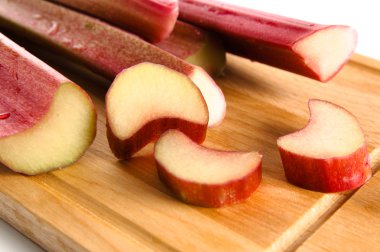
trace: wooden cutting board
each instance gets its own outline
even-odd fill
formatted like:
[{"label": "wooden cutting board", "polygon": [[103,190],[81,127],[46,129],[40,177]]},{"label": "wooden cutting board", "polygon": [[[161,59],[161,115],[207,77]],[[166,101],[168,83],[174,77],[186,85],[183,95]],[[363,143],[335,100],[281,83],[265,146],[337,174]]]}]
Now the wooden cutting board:
[{"label": "wooden cutting board", "polygon": [[105,134],[104,95],[107,90],[98,84],[106,81],[73,69],[59,68],[64,74],[88,90],[97,106],[98,114],[98,133],[94,143],[85,155],[75,164],[65,169],[33,177],[16,174],[4,167],[0,167],[0,216],[5,220],[46,249],[58,251],[260,251],[280,251],[294,248],[309,236],[328,215],[339,207],[353,192],[325,194],[300,189],[288,183],[285,178],[275,140],[280,136],[294,131],[304,126],[308,119],[307,101],[311,98],[325,99],[341,105],[357,116],[367,137],[369,150],[373,150],[380,145],[380,63],[356,55],[333,80],[324,84],[274,68],[229,55],[225,74],[216,80],[225,94],[228,106],[226,119],[221,126],[209,130],[205,145],[228,150],[258,150],[264,155],[262,184],[249,200],[243,203],[220,209],[208,209],[186,205],[173,198],[171,193],[161,184],[156,174],[151,145],[140,152],[138,156],[128,161],[118,162],[110,152]]}]

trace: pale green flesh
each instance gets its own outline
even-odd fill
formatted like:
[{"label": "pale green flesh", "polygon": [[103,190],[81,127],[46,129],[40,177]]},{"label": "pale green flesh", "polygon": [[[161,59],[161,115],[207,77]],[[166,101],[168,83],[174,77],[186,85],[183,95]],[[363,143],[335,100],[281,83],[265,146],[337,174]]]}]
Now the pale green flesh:
[{"label": "pale green flesh", "polygon": [[96,113],[92,103],[85,92],[76,85],[69,83],[64,83],[58,89],[55,94],[50,108],[48,112],[42,119],[42,120],[31,128],[17,134],[0,139],[0,162],[17,172],[32,175],[64,167],[74,162],[83,155],[84,152],[92,142],[96,133]]}]

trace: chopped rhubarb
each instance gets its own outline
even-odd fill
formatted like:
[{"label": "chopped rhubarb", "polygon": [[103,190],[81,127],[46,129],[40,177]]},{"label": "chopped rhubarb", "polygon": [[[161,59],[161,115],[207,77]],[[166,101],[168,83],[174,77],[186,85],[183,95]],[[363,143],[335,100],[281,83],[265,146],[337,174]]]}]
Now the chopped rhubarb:
[{"label": "chopped rhubarb", "polygon": [[321,25],[245,8],[230,5],[211,0],[180,0],[180,18],[187,21],[219,33],[228,51],[238,55],[321,81],[325,82],[335,76],[348,60],[355,49],[357,38],[357,32],[348,26],[340,25]]},{"label": "chopped rhubarb", "polygon": [[237,203],[248,199],[253,192],[257,189],[261,182],[262,176],[262,156],[257,152],[253,152],[225,151],[207,148],[198,144],[180,131],[171,129],[167,131],[160,137],[155,146],[154,153],[159,178],[179,199],[187,203],[204,207],[221,207]]},{"label": "chopped rhubarb", "polygon": [[108,22],[128,31],[132,32],[152,42],[158,42],[168,37],[172,31],[178,16],[178,0],[119,0],[115,1],[103,0],[90,1],[86,0],[50,0],[84,12]]},{"label": "chopped rhubarb", "polygon": [[171,35],[166,39],[155,45],[168,52],[190,63],[201,67],[207,71],[210,75],[216,76],[221,73],[226,63],[226,59],[225,50],[220,39],[214,34],[212,34],[198,27],[179,21],[178,20]]},{"label": "chopped rhubarb", "polygon": [[313,99],[309,101],[310,118],[308,123],[304,128],[300,130],[279,138],[277,142],[287,180],[291,183],[306,189],[329,193],[355,189],[359,187],[371,178],[371,171],[370,160],[364,133],[357,119],[354,115],[342,107],[327,101]]},{"label": "chopped rhubarb", "polygon": [[212,78],[202,69],[186,62],[133,35],[93,18],[63,7],[42,0],[18,0],[12,1],[0,0],[0,25],[5,29],[11,29],[19,34],[54,47],[66,53],[76,60],[84,64],[93,70],[112,78],[124,69],[143,62],[149,62],[164,65],[188,76],[200,90],[206,101],[210,115],[209,126],[214,126],[220,123],[224,118],[226,106],[223,94]]}]

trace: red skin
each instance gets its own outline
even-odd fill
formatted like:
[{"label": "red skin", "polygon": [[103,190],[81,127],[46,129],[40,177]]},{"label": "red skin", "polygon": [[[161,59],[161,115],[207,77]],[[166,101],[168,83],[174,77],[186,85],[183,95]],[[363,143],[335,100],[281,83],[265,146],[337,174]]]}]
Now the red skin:
[{"label": "red skin", "polygon": [[[211,0],[179,0],[180,12],[180,18],[194,24],[216,32],[221,36],[227,50],[235,54],[276,67],[318,80],[323,81],[328,81],[339,71],[346,61],[330,76],[322,80],[318,73],[309,68],[305,63],[305,59],[300,55],[293,51],[292,47],[297,42],[309,36],[318,31],[328,28],[335,27],[307,22],[250,9],[224,4]],[[346,26],[338,26],[345,30],[350,28]]]},{"label": "red skin", "polygon": [[141,36],[146,39],[152,42],[157,42],[161,41],[169,36],[173,29],[178,16],[178,2],[173,0],[115,0],[111,1],[107,0],[98,0],[94,1],[82,0],[51,0],[79,10],[109,22],[121,28]]},{"label": "red skin", "polygon": [[165,169],[165,167],[156,160],[157,170],[160,179],[181,201],[194,205],[204,207],[217,208],[226,206],[246,200],[257,189],[260,184],[262,176],[261,167],[261,160],[256,169],[252,170],[253,171],[240,179],[228,182],[224,184],[203,184],[187,181],[174,176]]},{"label": "red skin", "polygon": [[60,84],[68,80],[67,79],[44,64],[30,55],[23,49],[0,33],[0,111],[7,111],[0,114],[0,138],[15,134],[25,130],[33,126],[48,112],[52,99]]},{"label": "red skin", "polygon": [[207,130],[207,124],[197,124],[178,118],[162,118],[149,122],[137,131],[134,135],[127,139],[121,140],[114,135],[109,125],[107,119],[107,136],[110,147],[115,156],[119,159],[127,159],[140,150],[149,143],[154,142],[159,138],[161,134],[170,129],[177,129],[181,131],[194,141],[198,143],[202,143],[205,139]]},{"label": "red skin", "polygon": [[10,117],[10,113],[8,112],[2,112],[4,113],[0,113],[0,120],[4,120]]},{"label": "red skin", "polygon": [[346,156],[323,159],[318,159],[309,157],[301,156],[295,153],[290,152],[280,147],[279,149],[286,177],[289,182],[300,187],[310,190],[328,193],[338,192],[355,189],[361,186],[371,177],[371,171],[368,153],[365,143],[364,145],[352,153]]}]

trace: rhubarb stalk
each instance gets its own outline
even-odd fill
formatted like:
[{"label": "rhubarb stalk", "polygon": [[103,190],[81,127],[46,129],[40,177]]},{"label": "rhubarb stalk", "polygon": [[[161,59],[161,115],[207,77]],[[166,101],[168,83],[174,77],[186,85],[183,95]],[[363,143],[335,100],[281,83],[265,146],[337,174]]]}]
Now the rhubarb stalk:
[{"label": "rhubarb stalk", "polygon": [[178,20],[171,35],[166,39],[155,45],[168,52],[190,63],[201,67],[211,75],[216,76],[221,73],[226,63],[226,59],[225,50],[220,39],[216,36],[198,27],[179,21]]},{"label": "rhubarb stalk", "polygon": [[106,21],[123,29],[134,33],[152,42],[157,42],[161,41],[169,36],[173,29],[178,16],[178,0],[115,0],[111,1],[107,0],[98,0],[94,1],[82,0],[50,0],[74,8]]},{"label": "rhubarb stalk", "polygon": [[71,56],[92,69],[109,77],[113,78],[124,69],[142,62],[149,62],[164,65],[188,76],[200,90],[206,101],[210,115],[209,126],[214,126],[220,123],[224,118],[226,105],[223,93],[210,76],[202,69],[186,62],[131,34],[93,18],[63,7],[42,0],[18,0],[12,1],[0,0],[0,25],[5,29],[10,29],[35,40],[50,45]]},{"label": "rhubarb stalk", "polygon": [[357,36],[356,31],[347,26],[339,25],[321,25],[245,8],[230,5],[211,0],[179,0],[180,12],[180,18],[187,21],[219,33],[222,38],[227,50],[235,54],[305,76],[325,82],[334,77],[348,60],[353,52],[356,45]]}]

